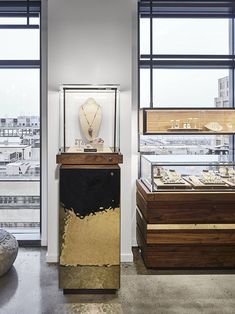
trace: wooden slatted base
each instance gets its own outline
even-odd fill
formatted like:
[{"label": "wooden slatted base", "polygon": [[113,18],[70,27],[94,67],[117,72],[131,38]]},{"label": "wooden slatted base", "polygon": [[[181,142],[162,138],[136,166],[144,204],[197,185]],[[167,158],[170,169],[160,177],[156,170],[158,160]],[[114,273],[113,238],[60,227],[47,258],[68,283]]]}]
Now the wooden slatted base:
[{"label": "wooden slatted base", "polygon": [[138,181],[137,188],[137,239],[146,266],[152,268],[235,268],[235,193],[224,193],[226,192],[196,194],[190,193],[190,198],[187,192],[179,193],[152,193],[148,192],[143,184]]}]

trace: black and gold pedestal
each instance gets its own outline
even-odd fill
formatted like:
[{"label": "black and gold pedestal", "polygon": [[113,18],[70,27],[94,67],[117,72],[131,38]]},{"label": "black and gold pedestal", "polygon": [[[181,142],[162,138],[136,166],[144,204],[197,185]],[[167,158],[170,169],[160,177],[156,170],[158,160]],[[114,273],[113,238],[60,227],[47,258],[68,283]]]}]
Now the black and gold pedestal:
[{"label": "black and gold pedestal", "polygon": [[88,290],[110,291],[119,289],[120,285],[120,169],[118,163],[122,163],[122,155],[118,154],[88,154],[63,154],[57,155],[57,161],[60,165],[60,201],[59,224],[59,287],[66,292],[75,289],[79,291]]}]

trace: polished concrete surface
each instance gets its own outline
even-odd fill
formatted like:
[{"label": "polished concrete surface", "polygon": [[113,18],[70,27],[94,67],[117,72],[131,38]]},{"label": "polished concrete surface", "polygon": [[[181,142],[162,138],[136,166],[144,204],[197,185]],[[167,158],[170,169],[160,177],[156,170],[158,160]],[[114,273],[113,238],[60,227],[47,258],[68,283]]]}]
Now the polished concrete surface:
[{"label": "polished concrete surface", "polygon": [[72,313],[97,314],[103,313],[110,314],[119,314],[123,313],[132,314],[150,314],[154,313],[159,314],[177,313],[182,314],[206,313],[216,314],[235,313],[235,271],[167,271],[147,270],[144,266],[142,261],[137,251],[135,251],[135,263],[124,263],[122,266],[121,289],[114,295],[63,295],[62,291],[58,289],[57,265],[47,265],[45,259],[46,249],[20,248],[18,256],[13,268],[4,276],[0,278],[0,313],[3,314],[68,314]]}]

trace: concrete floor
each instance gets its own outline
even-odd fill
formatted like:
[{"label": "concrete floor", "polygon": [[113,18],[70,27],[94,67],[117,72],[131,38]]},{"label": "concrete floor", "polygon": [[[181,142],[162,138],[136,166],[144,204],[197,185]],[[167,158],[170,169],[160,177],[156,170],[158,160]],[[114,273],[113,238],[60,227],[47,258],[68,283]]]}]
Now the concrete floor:
[{"label": "concrete floor", "polygon": [[46,251],[43,249],[20,248],[18,256],[13,268],[4,276],[0,278],[0,314],[38,314],[71,313],[98,314],[102,313],[111,314],[118,314],[125,313],[129,314],[176,313],[182,314],[207,313],[230,314],[235,313],[235,272],[216,271],[212,272],[204,271],[161,271],[147,270],[144,266],[142,261],[137,251],[135,253],[135,262],[122,264],[121,290],[115,295],[63,295],[62,291],[58,289],[58,284],[57,269],[56,265],[49,265],[45,263],[45,255]]}]

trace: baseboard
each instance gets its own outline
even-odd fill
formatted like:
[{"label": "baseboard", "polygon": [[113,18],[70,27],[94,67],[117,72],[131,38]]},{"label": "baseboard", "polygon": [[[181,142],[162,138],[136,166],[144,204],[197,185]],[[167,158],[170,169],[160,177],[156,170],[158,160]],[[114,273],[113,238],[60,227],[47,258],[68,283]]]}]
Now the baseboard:
[{"label": "baseboard", "polygon": [[58,261],[58,255],[56,254],[51,254],[47,253],[46,256],[46,262],[49,263],[57,263]]},{"label": "baseboard", "polygon": [[132,239],[132,247],[137,247],[138,246],[137,242],[136,237]]},{"label": "baseboard", "polygon": [[[56,263],[58,262],[58,258],[57,254],[51,254],[47,253],[46,256],[46,262],[49,263]],[[121,262],[133,262],[133,254],[131,253],[127,254],[121,254]]]},{"label": "baseboard", "polygon": [[41,238],[41,245],[42,247],[46,247],[47,245],[47,239],[45,239]]},{"label": "baseboard", "polygon": [[133,262],[133,254],[131,253],[127,254],[121,254],[121,262]]}]

